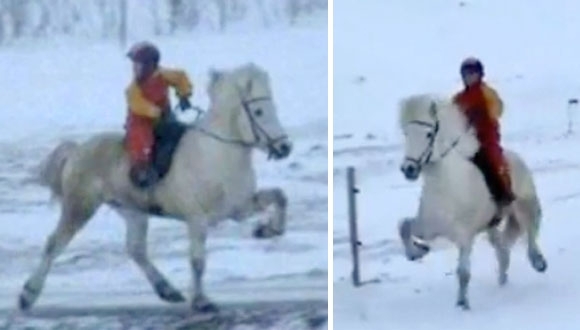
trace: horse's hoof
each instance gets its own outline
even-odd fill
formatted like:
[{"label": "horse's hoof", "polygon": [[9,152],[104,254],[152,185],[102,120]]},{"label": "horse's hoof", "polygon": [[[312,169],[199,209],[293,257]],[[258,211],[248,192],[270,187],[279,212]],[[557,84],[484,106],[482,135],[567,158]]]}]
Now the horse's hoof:
[{"label": "horse's hoof", "polygon": [[254,230],[253,235],[254,237],[260,239],[264,239],[271,238],[277,236],[281,235],[280,234],[268,226],[266,225],[260,225]]},{"label": "horse's hoof", "polygon": [[507,284],[508,280],[508,275],[504,273],[505,274],[500,274],[499,277],[498,282],[500,286],[505,286]]},{"label": "horse's hoof", "polygon": [[456,305],[463,310],[466,311],[470,310],[470,306],[468,301],[465,299],[461,299],[459,300],[458,300]]},{"label": "horse's hoof", "polygon": [[22,311],[28,311],[31,307],[33,305],[33,301],[32,301],[23,294],[22,293],[19,297],[18,304],[19,309]]},{"label": "horse's hoof", "polygon": [[21,311],[26,311],[30,309],[38,297],[39,293],[39,290],[36,290],[27,282],[24,286],[18,300],[18,306]]},{"label": "horse's hoof", "polygon": [[545,272],[547,268],[547,263],[543,256],[539,255],[538,256],[532,259],[532,265],[535,270],[539,272]]},{"label": "horse's hoof", "polygon": [[163,299],[168,302],[173,303],[181,303],[186,302],[186,298],[180,293],[176,291],[177,292],[172,292],[163,296],[159,296]]},{"label": "horse's hoof", "polygon": [[178,303],[185,302],[186,298],[178,291],[172,287],[166,282],[159,282],[154,285],[155,291],[160,298],[161,299],[167,302],[174,303]]},{"label": "horse's hoof", "polygon": [[195,312],[202,313],[215,313],[219,312],[219,309],[217,305],[210,301],[206,298],[202,297],[203,298],[197,298],[193,300],[192,304],[192,308]]}]

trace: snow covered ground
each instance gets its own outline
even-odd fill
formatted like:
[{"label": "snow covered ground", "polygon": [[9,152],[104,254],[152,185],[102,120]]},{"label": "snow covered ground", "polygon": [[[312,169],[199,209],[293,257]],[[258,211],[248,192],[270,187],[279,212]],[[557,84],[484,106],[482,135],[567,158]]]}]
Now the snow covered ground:
[{"label": "snow covered ground", "polygon": [[[580,7],[576,1],[490,1],[342,0],[334,8],[334,276],[334,329],[444,329],[448,330],[509,329],[577,329],[580,318],[575,310],[580,301],[579,260],[576,252],[580,229],[576,215],[580,202],[580,156],[577,151],[580,140],[580,131],[566,137],[568,100],[579,97],[580,89],[577,42],[580,28],[576,15]],[[547,273],[539,274],[532,270],[525,256],[525,246],[519,243],[513,251],[509,285],[503,288],[497,286],[495,257],[491,248],[483,238],[476,246],[472,260],[471,312],[464,312],[454,307],[457,287],[455,276],[456,250],[444,242],[437,244],[436,249],[421,262],[411,263],[405,259],[397,237],[396,224],[402,217],[414,215],[418,204],[419,184],[405,181],[398,168],[402,159],[401,136],[397,126],[397,100],[412,93],[433,92],[450,94],[460,88],[458,65],[463,58],[471,55],[481,56],[487,68],[487,78],[504,99],[506,108],[502,123],[504,145],[521,153],[533,170],[544,212],[543,223],[539,241],[549,264]],[[345,181],[345,167],[356,165],[359,184],[359,232],[362,243],[362,276],[365,281],[378,280],[355,290],[350,283],[351,264],[349,247]]]},{"label": "snow covered ground", "polygon": [[[205,89],[208,68],[229,68],[252,60],[270,73],[280,118],[294,139],[295,151],[289,159],[279,163],[267,162],[264,155],[256,154],[260,186],[280,185],[289,195],[289,215],[287,233],[283,238],[259,242],[251,237],[252,224],[223,223],[210,233],[207,275],[208,294],[231,310],[242,309],[253,315],[264,312],[266,317],[246,322],[239,329],[285,329],[307,328],[305,312],[326,318],[327,272],[327,42],[326,17],[320,16],[315,25],[313,20],[307,26],[248,33],[229,32],[222,35],[197,35],[155,40],[164,52],[162,61],[166,66],[186,68],[195,85],[194,103],[203,107],[208,105]],[[38,45],[23,45],[0,50],[1,121],[0,145],[0,311],[3,316],[14,306],[21,286],[38,261],[45,239],[55,226],[59,209],[48,204],[48,192],[27,182],[27,170],[39,162],[60,139],[67,137],[82,139],[102,130],[122,130],[125,114],[124,89],[130,78],[130,65],[124,55],[126,50],[110,43],[94,44],[83,43],[50,45],[43,41]],[[17,327],[94,329],[165,328],[171,314],[158,313],[167,306],[158,300],[142,274],[124,252],[124,223],[110,210],[104,207],[57,260],[38,303],[38,314],[18,321]],[[152,259],[175,285],[187,292],[190,281],[185,227],[181,223],[152,219],[149,240]],[[183,119],[188,120],[192,114],[184,114]]]}]

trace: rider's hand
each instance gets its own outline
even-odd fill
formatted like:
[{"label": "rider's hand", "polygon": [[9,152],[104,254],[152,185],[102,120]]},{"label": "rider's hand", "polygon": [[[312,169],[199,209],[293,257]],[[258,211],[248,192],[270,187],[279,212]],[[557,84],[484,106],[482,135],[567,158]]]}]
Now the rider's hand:
[{"label": "rider's hand", "polygon": [[185,111],[185,110],[193,108],[188,98],[186,97],[181,97],[179,100],[179,106],[181,110],[181,111]]}]

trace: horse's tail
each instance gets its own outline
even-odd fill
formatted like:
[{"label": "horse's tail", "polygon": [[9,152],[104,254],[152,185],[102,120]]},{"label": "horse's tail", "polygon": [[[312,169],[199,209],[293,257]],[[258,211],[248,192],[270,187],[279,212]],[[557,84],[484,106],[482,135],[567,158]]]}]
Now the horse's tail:
[{"label": "horse's tail", "polygon": [[521,234],[525,231],[532,235],[535,239],[539,233],[542,215],[542,211],[538,196],[534,193],[526,199],[518,201],[521,212],[520,215],[525,219],[518,219],[524,223],[519,223],[515,216],[516,215],[510,215],[507,221],[505,229],[505,237],[509,245],[514,243]]},{"label": "horse's tail", "polygon": [[520,235],[522,231],[522,229],[520,225],[514,215],[510,215],[507,220],[507,222],[504,231],[504,237],[505,241],[507,244],[507,246],[511,247],[516,241]]},{"label": "horse's tail", "polygon": [[38,165],[34,172],[35,182],[50,189],[53,198],[61,198],[63,190],[62,183],[62,178],[64,167],[70,156],[78,147],[77,143],[70,141],[64,141],[51,151],[49,155]]},{"label": "horse's tail", "polygon": [[535,215],[534,220],[535,218],[536,231],[539,231],[539,228],[541,223],[542,215],[543,215],[541,205],[538,197],[536,193],[534,193],[532,201],[533,207],[533,214]]}]

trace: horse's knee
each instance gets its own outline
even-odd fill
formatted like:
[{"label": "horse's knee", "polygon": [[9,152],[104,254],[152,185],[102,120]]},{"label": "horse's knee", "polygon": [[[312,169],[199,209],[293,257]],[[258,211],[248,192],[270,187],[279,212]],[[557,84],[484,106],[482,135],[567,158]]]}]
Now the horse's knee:
[{"label": "horse's knee", "polygon": [[140,264],[144,263],[147,259],[145,248],[140,244],[135,243],[128,241],[126,244],[126,251],[129,256],[137,263]]},{"label": "horse's knee", "polygon": [[273,190],[273,194],[275,202],[280,208],[285,209],[287,208],[288,200],[287,196],[286,195],[283,190],[277,188]]},{"label": "horse's knee", "polygon": [[271,189],[260,191],[254,195],[253,199],[253,203],[259,208],[257,209],[263,209],[267,207],[271,204],[274,204],[283,210],[287,207],[288,201],[287,197],[283,190],[278,188]]},{"label": "horse's knee", "polygon": [[203,273],[205,269],[206,263],[205,258],[201,257],[192,257],[190,263],[191,261],[191,266],[194,272],[197,276],[201,276]]}]

